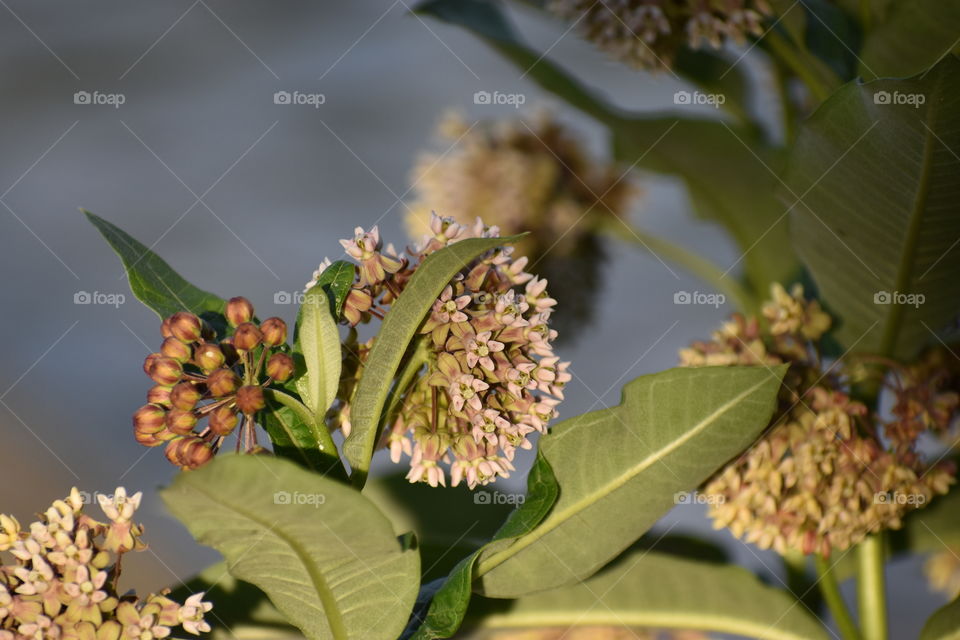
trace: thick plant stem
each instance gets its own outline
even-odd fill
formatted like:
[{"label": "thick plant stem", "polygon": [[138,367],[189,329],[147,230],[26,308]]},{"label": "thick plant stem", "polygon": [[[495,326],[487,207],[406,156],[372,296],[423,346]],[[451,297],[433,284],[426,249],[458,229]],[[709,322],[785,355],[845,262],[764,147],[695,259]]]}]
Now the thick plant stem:
[{"label": "thick plant stem", "polygon": [[666,260],[676,264],[731,298],[735,305],[744,312],[751,312],[757,306],[754,297],[731,275],[724,274],[715,264],[688,250],[630,225],[624,221],[615,219],[604,222],[601,227],[602,230],[622,240],[640,247]]},{"label": "thick plant stem", "polygon": [[861,634],[854,621],[851,614],[843,600],[839,585],[831,566],[830,561],[819,554],[815,554],[815,563],[819,579],[818,586],[844,640],[862,640]]},{"label": "thick plant stem", "polygon": [[864,640],[888,640],[887,625],[884,566],[884,541],[882,532],[866,538],[857,548],[858,560],[858,579],[857,583],[859,611]]}]

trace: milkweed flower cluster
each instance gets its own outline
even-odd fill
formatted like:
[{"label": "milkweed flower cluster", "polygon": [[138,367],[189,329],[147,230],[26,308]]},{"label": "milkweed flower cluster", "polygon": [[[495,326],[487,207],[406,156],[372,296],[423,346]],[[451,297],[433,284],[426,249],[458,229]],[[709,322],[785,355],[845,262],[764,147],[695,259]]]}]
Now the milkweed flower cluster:
[{"label": "milkweed flower cluster", "polygon": [[589,0],[551,0],[547,7],[556,15],[577,25],[582,34],[610,55],[636,68],[655,69],[670,67],[679,49],[685,45],[693,49],[708,47],[719,50],[728,41],[743,45],[749,35],[759,36],[763,34],[762,22],[771,12],[765,0],[607,0],[600,2]]},{"label": "milkweed flower cluster", "polygon": [[570,336],[574,330],[585,325],[596,305],[589,293],[600,290],[600,271],[606,251],[595,229],[602,222],[627,217],[628,210],[640,190],[613,165],[590,157],[570,130],[543,111],[528,120],[496,120],[469,124],[457,115],[447,115],[437,129],[441,149],[422,154],[411,174],[411,191],[415,194],[405,218],[409,236],[418,239],[429,232],[430,211],[436,210],[464,225],[470,225],[478,217],[507,235],[529,232],[516,246],[516,253],[528,257],[536,272],[550,280],[554,295],[565,312],[557,320],[566,320],[560,333]]},{"label": "milkweed flower cluster", "polygon": [[233,334],[219,342],[215,341],[214,331],[196,315],[185,312],[176,313],[163,321],[160,332],[164,339],[159,351],[148,355],[144,363],[144,371],[155,384],[147,394],[147,403],[132,416],[136,440],[147,447],[165,445],[165,454],[170,462],[183,469],[197,468],[212,459],[229,435],[237,431],[237,451],[258,452],[254,416],[266,407],[264,388],[275,382],[282,383],[292,376],[295,368],[293,358],[281,351],[286,347],[287,327],[281,318],[269,318],[258,324],[254,322],[254,308],[246,298],[236,297],[227,302],[225,316]]},{"label": "milkweed flower cluster", "polygon": [[97,495],[107,521],[101,523],[84,513],[84,496],[74,488],[68,497],[54,502],[39,519],[24,530],[13,516],[0,514],[0,560],[5,560],[4,551],[13,559],[11,564],[0,563],[0,640],[119,640],[123,638],[151,640],[169,637],[176,627],[195,636],[211,630],[204,616],[213,606],[203,600],[203,593],[193,594],[182,605],[169,598],[166,591],[142,599],[131,592],[121,594],[117,587],[120,576],[120,557],[126,552],[144,549],[141,526],[132,521],[141,500],[140,492],[128,497],[124,488],[118,488],[112,497]]},{"label": "milkweed flower cluster", "polygon": [[[389,408],[383,442],[395,463],[405,454],[411,458],[408,480],[428,482],[431,486],[446,485],[446,464],[453,487],[464,481],[472,488],[509,475],[516,449],[532,449],[529,434],[545,432],[571,376],[567,362],[560,362],[551,345],[557,334],[548,324],[556,301],[546,291],[547,282],[524,271],[527,258],[512,259],[513,247],[504,246],[492,249],[470,263],[445,287],[428,314],[395,384],[397,401]],[[498,227],[487,227],[478,219],[473,225],[462,225],[451,219],[432,215],[429,235],[405,257],[398,256],[391,246],[383,247],[377,228],[367,231],[357,227],[354,238],[341,241],[348,255],[357,260],[355,283],[344,301],[344,319],[352,327],[383,317],[424,259],[437,250],[468,238],[499,237]],[[361,344],[354,329],[345,342],[344,372],[337,401],[328,416],[328,425],[350,431],[350,404],[374,338]],[[306,289],[315,285],[324,265]]]},{"label": "milkweed flower cluster", "polygon": [[931,554],[924,564],[924,572],[931,587],[947,596],[951,601],[960,596],[960,554],[960,549],[955,545],[951,545],[945,550]]},{"label": "milkweed flower cluster", "polygon": [[680,352],[682,366],[791,364],[779,394],[779,408],[768,431],[755,446],[722,470],[704,487],[710,497],[710,514],[716,528],[727,527],[737,536],[762,548],[829,555],[833,549],[847,549],[869,534],[885,528],[900,528],[903,515],[928,503],[935,495],[946,493],[955,478],[952,462],[927,463],[917,452],[917,440],[921,433],[946,431],[957,416],[956,376],[948,371],[941,356],[929,356],[918,365],[895,370],[890,390],[896,403],[892,419],[886,420],[850,397],[849,389],[858,369],[839,361],[825,367],[819,344],[831,321],[815,301],[806,301],[799,286],[788,293],[779,285],[773,286],[773,300],[763,307],[764,322],[736,315],[706,342],[697,342]]}]

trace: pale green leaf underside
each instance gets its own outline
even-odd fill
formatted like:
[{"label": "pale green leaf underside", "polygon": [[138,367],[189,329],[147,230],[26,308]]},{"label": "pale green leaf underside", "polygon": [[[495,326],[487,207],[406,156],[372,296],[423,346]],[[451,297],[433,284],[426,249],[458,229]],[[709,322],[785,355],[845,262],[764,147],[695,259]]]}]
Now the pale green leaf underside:
[{"label": "pale green leaf underside", "polygon": [[298,320],[296,349],[302,353],[306,366],[306,371],[297,381],[297,388],[304,402],[313,413],[317,421],[321,422],[327,410],[335,399],[339,383],[341,367],[341,347],[339,331],[332,315],[330,302],[322,287],[318,285],[308,291],[301,306]]},{"label": "pale green leaf underside", "polygon": [[634,551],[617,560],[616,564],[603,570],[583,583],[519,598],[503,614],[494,614],[480,622],[481,626],[491,628],[530,628],[584,626],[603,626],[684,629],[729,633],[765,640],[815,640],[828,637],[820,624],[786,592],[763,584],[751,572],[739,567],[693,561],[653,551]]},{"label": "pale green leaf underside", "polygon": [[[840,320],[836,335],[842,343],[857,350],[909,358],[925,344],[937,342],[931,332],[940,331],[955,318],[960,307],[960,246],[960,162],[955,151],[960,148],[960,61],[951,55],[922,78],[846,84],[821,106],[802,131],[795,146],[786,181],[792,191],[787,198],[803,197],[792,211],[792,227],[798,252],[809,268],[828,307]],[[883,103],[908,100],[912,96],[923,96],[922,105]],[[895,294],[923,297],[898,298],[903,304],[889,304]]]},{"label": "pale green leaf underside", "polygon": [[551,466],[560,487],[560,496],[550,513],[537,527],[511,544],[492,545],[481,555],[476,573],[481,577],[481,593],[496,597],[513,597],[585,579],[634,542],[674,505],[675,493],[692,490],[751,443],[769,423],[783,370],[760,367],[713,368],[675,369],[638,378],[624,387],[622,405],[559,422],[540,442],[541,451]]},{"label": "pale green leaf underside", "polygon": [[189,311],[198,315],[208,312],[222,313],[225,303],[221,298],[200,289],[189,283],[171,268],[167,263],[148,248],[115,225],[89,212],[84,211],[85,215],[104,237],[121,259],[127,274],[131,290],[140,301],[163,318],[180,311]]},{"label": "pale green leaf underside", "polygon": [[226,455],[194,472],[180,474],[162,496],[171,512],[183,522],[198,541],[219,551],[225,558],[231,574],[262,589],[281,612],[311,640],[395,640],[406,623],[419,587],[419,556],[416,550],[402,551],[389,522],[364,496],[344,485],[304,470],[289,461],[269,456],[240,456]]},{"label": "pale green leaf underside", "polygon": [[430,308],[456,273],[478,256],[488,250],[514,242],[519,236],[500,238],[473,238],[460,241],[429,255],[417,269],[403,291],[384,318],[376,340],[367,360],[351,408],[351,432],[344,445],[344,454],[355,473],[365,476],[374,447],[379,420],[393,379],[409,344]]}]

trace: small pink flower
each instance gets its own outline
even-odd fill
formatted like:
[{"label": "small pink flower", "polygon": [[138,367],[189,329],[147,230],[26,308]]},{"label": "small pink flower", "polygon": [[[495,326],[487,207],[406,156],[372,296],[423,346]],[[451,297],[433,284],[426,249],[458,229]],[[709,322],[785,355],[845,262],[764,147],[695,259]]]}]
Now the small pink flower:
[{"label": "small pink flower", "polygon": [[494,360],[490,357],[492,353],[500,352],[504,350],[504,344],[500,342],[491,340],[491,331],[484,331],[470,338],[466,341],[467,356],[466,355],[468,367],[474,368],[479,363],[482,368],[488,371],[494,371],[495,367]]}]

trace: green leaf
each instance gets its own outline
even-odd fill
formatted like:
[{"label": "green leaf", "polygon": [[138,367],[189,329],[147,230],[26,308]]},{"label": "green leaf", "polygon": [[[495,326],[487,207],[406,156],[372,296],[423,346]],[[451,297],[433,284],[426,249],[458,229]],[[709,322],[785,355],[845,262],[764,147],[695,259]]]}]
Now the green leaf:
[{"label": "green leaf", "polygon": [[[812,116],[798,138],[787,174],[791,202],[801,198],[791,213],[796,248],[809,269],[826,304],[841,321],[836,336],[843,343],[860,351],[909,358],[935,337],[930,333],[941,329],[956,317],[960,295],[960,251],[953,246],[960,235],[960,193],[957,178],[960,166],[955,150],[960,148],[960,61],[951,55],[925,76],[908,80],[890,80],[846,84]],[[920,106],[896,101],[921,101]]]},{"label": "green leaf", "polygon": [[935,64],[951,51],[958,51],[958,36],[960,32],[960,3],[941,0],[898,0],[892,6],[884,22],[870,32],[862,48],[860,74],[869,79],[880,77],[907,77],[920,74]]},{"label": "green leaf", "polygon": [[582,626],[602,626],[655,628],[717,632],[766,640],[811,640],[829,638],[823,627],[785,591],[765,585],[749,571],[737,566],[712,564],[683,559],[654,551],[635,551],[618,558],[616,562],[580,584],[522,597],[514,601],[503,613],[493,613],[480,621],[479,626],[486,628],[564,628]]},{"label": "green leaf", "polygon": [[354,282],[356,273],[356,268],[354,264],[346,261],[338,261],[333,263],[322,272],[317,281],[317,286],[322,287],[329,297],[331,305],[331,311],[335,318],[339,319],[348,293]]},{"label": "green leaf", "polygon": [[271,388],[265,391],[266,409],[259,414],[258,418],[267,431],[276,454],[323,475],[333,475],[339,479],[346,480],[346,476],[336,448],[331,436],[323,422],[317,419],[309,409],[295,398],[280,390]]},{"label": "green leaf", "polygon": [[[753,127],[727,126],[717,120],[682,118],[675,115],[629,115],[612,106],[544,56],[532,50],[514,34],[496,3],[477,0],[431,0],[417,6],[416,11],[467,29],[512,63],[540,87],[601,122],[610,129],[614,156],[625,165],[662,173],[677,174],[684,179],[698,216],[721,223],[733,237],[742,251],[745,272],[754,292],[762,298],[767,295],[771,282],[791,282],[800,270],[789,240],[785,210],[776,197],[777,177],[782,161],[781,153],[760,143]],[[726,80],[724,91],[738,92],[732,73]],[[712,86],[717,83],[689,72],[693,80]]]},{"label": "green leaf", "polygon": [[162,496],[170,511],[183,522],[198,541],[216,549],[225,557],[231,575],[260,587],[279,610],[311,640],[395,639],[404,627],[416,596],[419,580],[419,556],[415,550],[403,551],[387,518],[354,489],[305,470],[283,459],[260,455],[226,455],[197,470],[179,475]]},{"label": "green leaf", "polygon": [[327,410],[336,398],[340,378],[342,357],[340,337],[336,322],[331,312],[331,302],[324,290],[323,285],[317,284],[308,291],[300,308],[296,329],[294,351],[303,355],[307,370],[296,381],[297,390],[307,407],[312,411],[316,422],[322,422]]},{"label": "green leaf", "polygon": [[936,611],[926,622],[920,636],[920,640],[960,640],[960,597]]},{"label": "green leaf", "polygon": [[529,474],[525,501],[512,512],[488,545],[460,561],[442,584],[435,592],[429,602],[429,607],[425,615],[416,617],[410,626],[417,631],[411,636],[412,640],[431,640],[450,637],[458,630],[470,603],[475,564],[483,549],[495,543],[507,543],[530,532],[541,522],[557,499],[558,487],[549,464],[540,453]]},{"label": "green leaf", "polygon": [[540,451],[551,465],[560,487],[560,497],[548,516],[534,530],[510,543],[496,543],[483,550],[477,566],[480,592],[492,597],[514,597],[586,579],[635,541],[676,504],[676,493],[692,490],[753,441],[769,423],[785,366],[774,370],[763,367],[710,367],[674,369],[638,378],[623,388],[623,402],[618,406],[562,421],[540,440]]},{"label": "green leaf", "polygon": [[222,315],[225,305],[224,300],[189,283],[173,270],[167,263],[145,246],[113,224],[87,211],[83,211],[88,219],[100,232],[120,258],[125,268],[132,292],[141,302],[164,318],[180,311],[187,311],[209,319],[209,312]]},{"label": "green leaf", "polygon": [[514,242],[522,236],[499,238],[473,238],[460,241],[430,254],[417,269],[402,293],[385,316],[361,376],[351,408],[351,432],[344,444],[344,453],[351,466],[358,486],[363,486],[369,468],[381,415],[393,380],[409,345],[430,308],[456,273],[485,251]]}]

